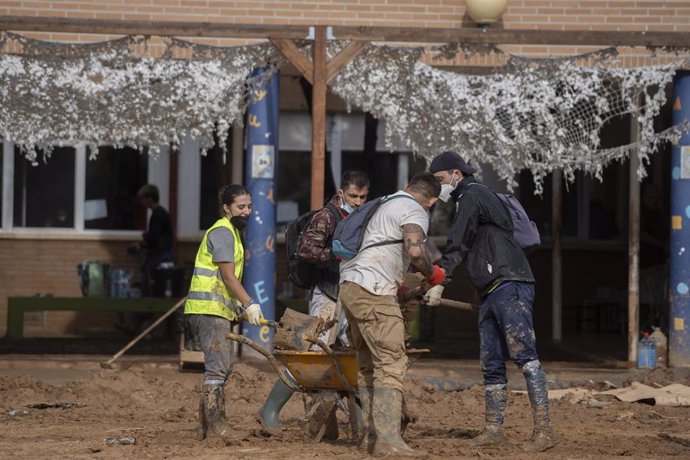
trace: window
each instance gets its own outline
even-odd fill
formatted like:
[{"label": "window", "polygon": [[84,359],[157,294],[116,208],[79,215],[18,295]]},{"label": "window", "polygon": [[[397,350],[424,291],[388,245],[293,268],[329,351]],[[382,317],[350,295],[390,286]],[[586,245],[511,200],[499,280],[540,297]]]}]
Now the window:
[{"label": "window", "polygon": [[[627,233],[627,164],[616,163],[605,168],[602,181],[580,172],[576,173],[575,182],[562,185],[562,236],[589,240],[610,240],[623,239]],[[542,237],[550,237],[552,230],[552,174],[545,178],[542,196],[534,195],[533,179],[529,171],[524,171],[520,174],[519,185],[519,194],[520,200],[531,219],[537,224]]]},{"label": "window", "polygon": [[148,175],[148,155],[131,148],[117,148],[106,146],[100,146],[98,156],[93,160],[87,160],[86,167],[84,215],[85,229],[133,230],[146,228],[146,210],[137,203],[136,194],[140,187],[146,184]]},{"label": "window", "polygon": [[199,228],[205,230],[211,227],[219,218],[219,208],[218,195],[220,188],[232,182],[231,154],[229,150],[225,155],[219,147],[215,147],[207,152],[207,155],[201,157],[201,175],[199,205]]},{"label": "window", "polygon": [[[38,165],[34,166],[26,160],[19,147],[15,147],[14,160],[14,189],[13,226],[18,227],[55,227],[74,228],[75,164],[75,149],[71,147],[55,147],[49,159],[45,162],[39,159]],[[39,151],[39,158],[43,158],[43,153]]]},{"label": "window", "polygon": [[102,146],[95,160],[87,160],[89,152],[85,146],[54,146],[50,156],[44,159],[42,151],[38,151],[38,161],[35,166],[27,161],[21,147],[6,142],[0,152],[0,182],[3,198],[0,207],[3,231],[43,228],[52,228],[72,233],[94,230],[103,231],[136,231],[146,228],[147,210],[138,204],[135,194],[143,184],[152,183],[159,187],[162,205],[167,206],[169,183],[169,157],[166,149],[162,145],[160,158],[154,159],[134,149]]}]

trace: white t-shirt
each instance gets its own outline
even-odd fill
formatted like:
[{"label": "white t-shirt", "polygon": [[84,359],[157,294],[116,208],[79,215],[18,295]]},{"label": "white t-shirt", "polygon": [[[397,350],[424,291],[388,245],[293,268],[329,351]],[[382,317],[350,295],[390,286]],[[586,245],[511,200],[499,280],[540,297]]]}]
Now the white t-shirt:
[{"label": "white t-shirt", "polygon": [[[360,251],[353,259],[340,263],[340,282],[349,281],[355,283],[375,295],[396,295],[398,287],[402,282],[410,262],[401,242],[368,248]],[[374,243],[392,240],[402,240],[402,234],[403,226],[409,224],[418,224],[427,234],[429,223],[429,216],[422,206],[407,192],[400,191],[391,196],[405,195],[410,198],[402,197],[392,199],[379,207],[369,222],[363,240],[361,248],[365,248]]]}]

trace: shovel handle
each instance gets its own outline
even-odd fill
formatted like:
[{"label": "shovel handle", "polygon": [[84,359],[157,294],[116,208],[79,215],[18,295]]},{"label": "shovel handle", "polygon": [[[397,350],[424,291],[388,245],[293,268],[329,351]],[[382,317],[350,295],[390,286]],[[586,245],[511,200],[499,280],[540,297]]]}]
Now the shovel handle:
[{"label": "shovel handle", "polygon": [[443,306],[467,311],[474,311],[476,307],[469,303],[451,300],[442,298],[440,301],[439,306]]}]

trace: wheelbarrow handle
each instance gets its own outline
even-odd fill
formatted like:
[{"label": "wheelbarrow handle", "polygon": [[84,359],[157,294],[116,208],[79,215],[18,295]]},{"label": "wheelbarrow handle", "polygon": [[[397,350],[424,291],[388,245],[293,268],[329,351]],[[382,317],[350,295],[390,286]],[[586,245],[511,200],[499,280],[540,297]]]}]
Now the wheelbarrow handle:
[{"label": "wheelbarrow handle", "polygon": [[275,371],[282,382],[291,390],[297,392],[303,392],[304,390],[294,378],[290,375],[285,366],[278,362],[278,360],[269,352],[254,341],[242,335],[233,333],[227,333],[226,338],[249,346],[267,359]]},{"label": "wheelbarrow handle", "polygon": [[275,321],[271,320],[263,319],[263,318],[259,320],[260,325],[266,325],[277,329],[279,327],[279,323]]}]

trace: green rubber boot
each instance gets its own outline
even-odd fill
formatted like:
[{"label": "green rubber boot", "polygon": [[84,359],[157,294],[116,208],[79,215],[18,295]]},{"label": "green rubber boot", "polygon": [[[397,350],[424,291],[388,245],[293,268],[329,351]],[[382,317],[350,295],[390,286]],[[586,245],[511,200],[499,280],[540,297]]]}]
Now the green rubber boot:
[{"label": "green rubber boot", "polygon": [[291,397],[294,392],[289,388],[278,378],[266,400],[257,415],[257,420],[261,425],[261,432],[278,438],[282,436],[282,431],[280,426],[279,415],[281,410]]}]

